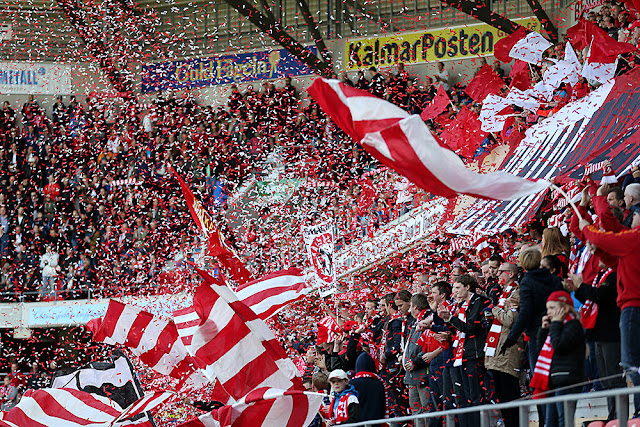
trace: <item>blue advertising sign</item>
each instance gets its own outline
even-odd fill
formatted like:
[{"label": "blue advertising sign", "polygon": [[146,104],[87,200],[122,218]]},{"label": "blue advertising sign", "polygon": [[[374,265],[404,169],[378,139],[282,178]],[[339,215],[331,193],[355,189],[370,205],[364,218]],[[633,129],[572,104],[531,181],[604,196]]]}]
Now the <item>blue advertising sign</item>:
[{"label": "blue advertising sign", "polygon": [[[261,51],[255,52],[167,62],[143,65],[141,93],[147,93],[172,89],[186,89],[226,84],[261,80],[274,79],[287,76],[297,76],[313,74],[311,70],[286,50]],[[317,51],[315,47],[308,48],[315,56]]]}]

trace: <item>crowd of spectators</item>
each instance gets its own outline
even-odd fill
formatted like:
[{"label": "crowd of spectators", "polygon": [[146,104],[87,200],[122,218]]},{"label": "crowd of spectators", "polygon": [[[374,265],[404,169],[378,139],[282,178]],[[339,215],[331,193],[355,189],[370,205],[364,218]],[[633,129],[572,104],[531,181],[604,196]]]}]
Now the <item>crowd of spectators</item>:
[{"label": "crowd of spectators", "polygon": [[[539,397],[625,387],[627,378],[639,385],[637,347],[633,332],[638,326],[638,294],[634,273],[634,250],[640,243],[637,227],[640,223],[640,169],[636,167],[619,185],[585,183],[579,208],[582,220],[568,207],[559,227],[544,227],[536,220],[520,231],[509,230],[489,240],[489,244],[431,256],[404,271],[405,279],[376,286],[372,282],[347,298],[340,298],[333,307],[323,306],[311,327],[301,325],[294,311],[279,318],[289,348],[308,388],[330,394],[338,402],[346,389],[357,398],[346,398],[345,410],[332,419],[336,424],[380,418],[386,409],[391,417],[510,401],[533,394]],[[564,410],[562,405],[537,406],[541,425],[562,426]],[[498,417],[506,427],[520,425],[518,410],[503,410]],[[480,426],[479,414],[468,414],[457,418],[461,426]],[[617,418],[613,399],[608,399],[607,421]],[[414,425],[442,425],[443,420],[435,418]],[[343,377],[351,387],[331,387]],[[640,396],[635,396],[635,417],[639,417]],[[362,384],[361,377],[373,383]]]},{"label": "crowd of spectators", "polygon": [[[287,78],[281,86],[265,81],[260,90],[232,88],[227,104],[216,108],[199,104],[191,94],[160,96],[150,104],[90,95],[84,102],[58,97],[49,116],[32,95],[17,113],[7,100],[0,111],[0,291],[3,302],[162,292],[157,280],[166,264],[186,255],[201,243],[170,169],[185,177],[209,211],[215,214],[223,233],[255,276],[306,262],[299,232],[301,225],[334,219],[338,249],[371,235],[431,197],[405,179],[385,169],[350,139]],[[294,307],[278,316],[279,324],[309,389],[334,393],[341,420],[329,410],[322,413],[337,423],[406,414],[514,400],[532,389],[557,394],[623,386],[622,370],[640,366],[632,330],[639,325],[637,292],[634,285],[633,251],[639,239],[635,231],[607,236],[567,212],[562,226],[542,228],[537,221],[526,230],[494,236],[488,256],[475,249],[421,256],[428,267],[412,264],[410,286],[405,279],[369,287],[367,303],[348,298],[333,308],[324,307],[325,318],[309,315],[302,324]],[[417,115],[434,99],[440,84],[452,100],[444,113],[426,123],[439,136],[465,105],[477,113],[483,107],[471,99],[442,62],[435,75],[424,77],[409,74],[401,63],[383,74],[374,68],[360,72],[353,81],[344,73],[339,78],[345,83],[380,96]],[[635,169],[620,187],[587,185],[580,208],[584,219],[595,215],[603,229],[618,233],[640,222],[640,170]],[[306,180],[292,197],[295,208],[286,227],[256,227],[256,218],[277,215],[280,207],[274,206],[229,219],[237,200],[230,198],[248,179],[273,179],[276,168],[277,178]],[[514,118],[502,133],[490,133],[466,162],[475,162],[497,145],[516,146],[528,128],[571,100],[585,96],[597,84],[584,80],[573,88],[559,87],[552,102],[535,111],[514,107]],[[638,27],[621,5],[609,4],[588,16],[615,37],[637,44]],[[16,383],[17,374],[8,375],[1,390],[3,410],[15,402],[21,388],[36,388],[46,375],[35,371],[32,383]],[[548,426],[561,425],[563,407],[550,406],[537,408]],[[546,379],[531,375],[540,354],[552,360]],[[500,414],[506,427],[519,425],[517,410]],[[541,79],[545,66],[528,68],[532,84]],[[509,85],[512,80],[496,60],[490,66]],[[460,425],[479,426],[477,415],[460,416]],[[557,58],[563,51],[562,45],[548,54]],[[608,402],[610,420],[616,416],[612,402]],[[628,372],[634,384],[640,384],[637,373]],[[476,71],[487,63],[481,58]]]}]

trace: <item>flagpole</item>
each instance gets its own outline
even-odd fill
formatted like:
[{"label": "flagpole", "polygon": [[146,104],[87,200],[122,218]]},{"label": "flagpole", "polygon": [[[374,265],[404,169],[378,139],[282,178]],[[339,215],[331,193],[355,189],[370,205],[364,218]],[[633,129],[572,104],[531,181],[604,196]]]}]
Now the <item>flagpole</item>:
[{"label": "flagpole", "polygon": [[569,197],[566,192],[556,185],[555,184],[551,184],[550,188],[553,190],[557,190],[567,201],[569,205],[570,205],[577,216],[579,220],[582,220],[583,218],[580,213],[576,206]]}]

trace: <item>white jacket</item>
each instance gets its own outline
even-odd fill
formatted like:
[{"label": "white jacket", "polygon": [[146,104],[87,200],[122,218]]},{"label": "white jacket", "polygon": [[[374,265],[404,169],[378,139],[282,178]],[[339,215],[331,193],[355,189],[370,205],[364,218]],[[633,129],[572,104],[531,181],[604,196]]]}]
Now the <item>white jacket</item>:
[{"label": "white jacket", "polygon": [[51,277],[57,275],[56,268],[58,267],[58,263],[59,257],[58,253],[52,252],[51,253],[47,252],[41,256],[40,261],[40,266],[42,269],[42,275],[46,277]]}]

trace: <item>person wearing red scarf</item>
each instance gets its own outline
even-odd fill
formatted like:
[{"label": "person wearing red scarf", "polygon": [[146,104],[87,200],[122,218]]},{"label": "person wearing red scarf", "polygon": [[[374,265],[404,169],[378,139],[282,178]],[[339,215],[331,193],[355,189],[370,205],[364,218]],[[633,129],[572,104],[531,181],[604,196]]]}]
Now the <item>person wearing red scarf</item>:
[{"label": "person wearing red scarf", "polygon": [[[456,333],[457,337],[454,343],[454,363],[451,371],[457,403],[460,408],[480,405],[483,399],[484,379],[484,348],[487,335],[487,331],[484,325],[484,312],[490,304],[489,299],[475,293],[477,282],[473,277],[466,273],[456,278],[453,287],[453,296],[458,302],[458,309],[453,313],[443,307],[438,308],[438,316],[448,323],[452,333]],[[475,427],[481,424],[479,413],[471,413],[459,416],[460,427]]]},{"label": "person wearing red scarf", "polygon": [[[617,304],[621,310],[620,320],[621,352],[621,361],[623,369],[640,366],[640,342],[637,338],[637,332],[640,327],[640,287],[637,282],[640,275],[640,205],[635,204],[629,208],[633,215],[630,230],[623,230],[619,232],[604,232],[584,219],[579,222],[579,226],[586,239],[597,247],[596,254],[601,254],[600,258],[606,264],[616,270],[617,276]],[[635,386],[640,386],[640,373],[630,371],[629,376]],[[640,409],[640,395],[636,394],[634,398],[635,407]],[[637,408],[634,416],[640,416],[640,412]]]},{"label": "person wearing red scarf", "polygon": [[[620,319],[620,310],[616,303],[617,294],[616,283],[616,273],[599,261],[599,271],[591,284],[583,282],[582,276],[570,274],[570,279],[564,283],[568,292],[575,291],[574,297],[584,304],[580,309],[580,320],[586,331],[585,336],[588,343],[593,343],[593,347],[599,375],[601,379],[600,382],[605,389],[622,388],[627,385],[622,377],[620,347],[620,330],[612,325],[619,325]],[[607,421],[617,419],[614,397],[606,399],[609,412]],[[592,244],[588,242],[588,250],[596,250]]]},{"label": "person wearing red scarf", "polygon": [[[499,403],[504,403],[520,398],[520,388],[519,378],[521,373],[522,359],[524,351],[524,339],[520,336],[516,345],[508,348],[503,355],[496,352],[506,340],[511,329],[517,317],[517,309],[519,305],[519,289],[517,281],[518,269],[517,265],[509,263],[502,263],[498,270],[498,279],[501,289],[497,303],[491,310],[488,320],[492,320],[485,347],[485,368],[492,374],[497,398]],[[517,408],[501,409],[505,427],[519,427],[519,414]]]},{"label": "person wearing red scarf", "polygon": [[[535,366],[530,386],[534,389],[533,399],[545,397],[547,392],[556,389],[565,388],[554,393],[556,395],[563,395],[581,392],[579,387],[567,387],[580,382],[584,379],[584,357],[586,350],[584,331],[575,311],[572,298],[566,291],[554,291],[548,298],[546,304],[547,313],[542,319],[542,324],[537,339],[540,350]],[[545,426],[550,427],[564,427],[564,402],[546,405]]]}]

